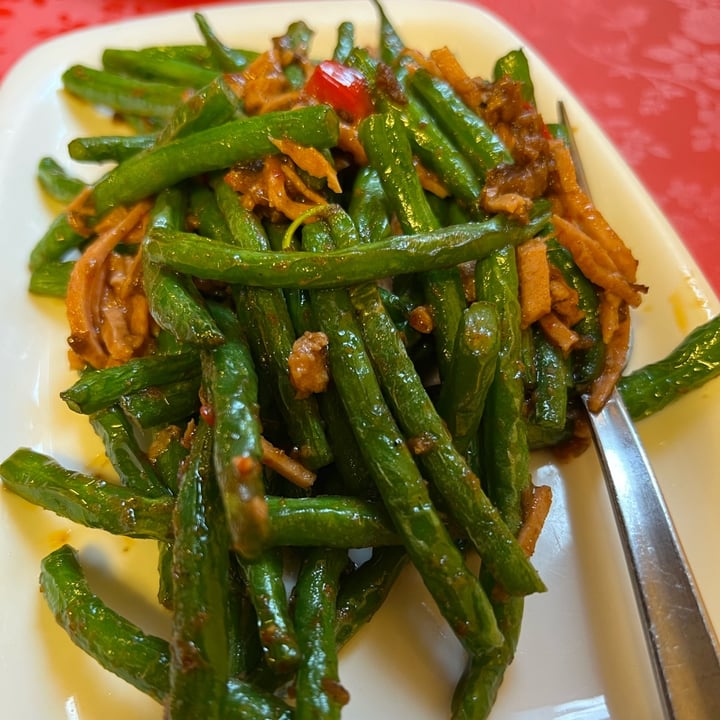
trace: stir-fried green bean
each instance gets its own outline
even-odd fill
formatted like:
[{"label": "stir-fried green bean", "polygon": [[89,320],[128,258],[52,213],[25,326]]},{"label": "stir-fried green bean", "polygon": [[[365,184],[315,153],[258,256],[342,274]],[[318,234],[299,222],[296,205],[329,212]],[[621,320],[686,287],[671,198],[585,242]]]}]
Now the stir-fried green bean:
[{"label": "stir-fried green bean", "polygon": [[267,509],[264,497],[265,492],[261,463],[262,455],[261,428],[258,410],[257,376],[247,343],[232,312],[218,305],[210,305],[225,337],[225,342],[217,347],[202,352],[203,387],[212,412],[214,441],[214,464],[234,548],[248,558],[255,557],[261,552],[267,529]]},{"label": "stir-fried green bean", "polygon": [[[0,478],[10,493],[94,531],[152,540],[157,546],[157,599],[171,617],[169,640],[146,634],[92,593],[80,564],[83,553],[65,545],[42,560],[40,584],[48,606],[71,639],[107,669],[159,702],[167,718],[268,720],[337,719],[350,698],[340,679],[339,651],[381,607],[403,568],[417,574],[467,655],[467,666],[454,691],[450,711],[453,720],[487,719],[518,644],[526,596],[546,589],[530,558],[538,518],[533,516],[530,450],[574,439],[576,403],[606,368],[603,293],[551,231],[562,204],[555,163],[543,160],[545,183],[527,191],[512,184],[533,171],[514,137],[522,131],[458,90],[434,55],[424,64],[406,45],[379,2],[377,52],[359,45],[353,22],[339,24],[331,61],[312,59],[313,28],[294,19],[265,52],[235,47],[223,40],[203,14],[195,13],[197,44],[105,49],[100,69],[74,64],[61,76],[66,94],[114,112],[124,126],[116,135],[72,138],[67,149],[70,160],[113,165],[92,184],[76,179],[54,158],[43,157],[36,168],[39,187],[50,200],[67,203],[29,253],[30,291],[66,300],[108,347],[116,331],[105,310],[142,314],[147,341],[133,346],[133,357],[86,369],[59,395],[71,411],[85,415],[104,446],[115,480],[65,467],[40,451],[21,447],[0,463]],[[720,319],[715,317],[693,331],[666,357],[619,380],[618,387],[634,419],[645,417],[720,374]],[[544,247],[548,279],[575,301],[572,325],[578,344],[566,352],[539,321],[524,321],[517,247],[529,240]],[[523,146],[541,154],[549,136],[537,112],[528,58],[519,48],[496,60],[491,81],[466,78],[466,89],[521,92],[523,108],[542,136]],[[107,264],[82,287],[70,273],[83,268],[82,255],[128,207],[152,209],[110,252]],[[477,574],[466,553],[481,556]],[[310,391],[297,380],[298,374],[312,380]]]},{"label": "stir-fried green bean", "polygon": [[44,157],[39,162],[37,175],[39,183],[48,194],[51,197],[59,202],[69,203],[85,188],[86,183],[80,179],[72,177],[52,158],[48,157]]},{"label": "stir-fried green bean", "polygon": [[[268,381],[275,390],[275,399],[284,419],[291,441],[298,449],[298,454],[303,463],[313,470],[328,464],[332,457],[315,397],[300,397],[292,384],[288,369],[288,359],[295,337],[286,301],[280,289],[256,288],[236,288],[236,304],[245,319],[246,334],[258,366],[267,368]],[[221,180],[213,185],[219,209],[227,222],[232,240],[238,247],[259,250],[268,250],[269,242],[259,220],[238,203],[237,195],[228,184]]]},{"label": "stir-fried green bean", "polygon": [[191,719],[201,715],[208,718],[222,718],[230,656],[228,647],[227,624],[229,584],[229,535],[218,485],[215,481],[213,465],[213,431],[206,423],[200,423],[195,431],[187,463],[181,478],[172,519],[174,540],[172,557],[173,609],[170,647],[169,688],[166,706],[170,717]]},{"label": "stir-fried green bean", "polygon": [[315,548],[308,551],[299,572],[295,595],[295,617],[301,653],[301,662],[297,672],[295,717],[299,720],[339,720],[342,708],[349,700],[348,693],[339,682],[336,633],[336,612],[337,590],[341,573],[348,563],[347,552],[336,549]]},{"label": "stir-fried green bean", "polygon": [[[140,628],[111,609],[90,589],[79,564],[76,552],[69,546],[63,546],[43,559],[40,581],[44,596],[51,610],[73,641],[107,669],[160,702],[165,702],[170,690],[169,669],[171,661],[170,647],[166,640],[143,632]],[[286,703],[240,679],[230,677],[226,682],[224,700],[224,717],[228,720],[292,720],[292,711]]]},{"label": "stir-fried green bean", "polygon": [[67,69],[62,76],[63,86],[68,92],[93,104],[108,107],[112,110],[137,116],[156,118],[169,118],[183,99],[185,88],[170,83],[132,78],[82,65],[76,65]]},{"label": "stir-fried green bean", "polygon": [[[381,390],[366,351],[347,293],[343,290],[320,290],[312,294],[313,308],[321,328],[328,336],[330,365],[336,383],[371,472],[394,523],[402,535],[410,556],[451,627],[465,646],[481,652],[500,643],[502,639],[495,625],[486,597],[456,548],[431,501],[426,487],[408,447],[383,399]],[[332,240],[307,233],[305,240],[315,252],[322,252]],[[428,562],[431,555],[443,557],[442,563]]]},{"label": "stir-fried green bean", "polygon": [[720,316],[714,316],[694,329],[670,352],[664,357],[641,368],[620,379],[618,387],[633,419],[641,419],[657,412],[686,393],[703,385],[720,374]]},{"label": "stir-fried green bean", "polygon": [[[366,119],[360,129],[360,137],[366,150],[370,163],[377,171],[389,202],[405,232],[431,232],[439,227],[439,222],[428,203],[413,164],[411,148],[400,113],[391,111],[384,114],[373,115]],[[426,301],[432,314],[439,362],[439,372],[442,379],[446,376],[465,299],[459,270],[455,265],[447,268],[430,270],[421,277]]]},{"label": "stir-fried green bean", "polygon": [[159,62],[153,55],[142,50],[132,50],[113,48],[106,48],[102,54],[102,64],[105,70],[111,72],[144,80],[151,80],[167,82],[192,88],[200,88],[212,81],[218,76],[216,72],[193,63],[178,59],[164,58]]},{"label": "stir-fried green bean", "polygon": [[132,156],[105,176],[93,188],[93,199],[97,212],[101,214],[117,204],[130,204],[185,179],[205,173],[230,167],[235,163],[249,162],[279,152],[272,139],[281,138],[320,148],[332,147],[338,140],[338,118],[330,106],[320,105],[289,111],[282,111],[234,120],[178,138],[168,143],[155,146],[146,152]]},{"label": "stir-fried green bean", "polygon": [[396,275],[442,269],[483,257],[494,250],[509,243],[516,244],[534,235],[549,219],[546,203],[539,203],[529,224],[520,224],[499,215],[482,222],[452,226],[425,233],[396,236],[355,247],[341,250],[331,250],[318,256],[303,252],[283,252],[243,250],[231,245],[221,244],[191,233],[172,232],[164,229],[152,229],[144,243],[144,250],[152,260],[172,267],[179,271],[204,279],[266,287],[331,288]]},{"label": "stir-fried green bean", "polygon": [[95,163],[112,162],[119,163],[143,150],[149,149],[156,142],[157,136],[152,134],[144,135],[113,135],[78,137],[72,139],[68,144],[68,154],[70,158],[79,162]]},{"label": "stir-fried green bean", "polygon": [[65,298],[71,274],[75,264],[71,259],[67,261],[47,261],[32,271],[28,285],[28,290],[34,295],[60,298]]},{"label": "stir-fried green bean", "polygon": [[151,462],[140,445],[130,420],[118,403],[98,411],[90,416],[90,423],[97,434],[102,440],[106,454],[124,486],[150,497],[167,494],[167,489],[157,475]]},{"label": "stir-fried green bean", "polygon": [[167,640],[145,633],[110,608],[92,592],[82,571],[76,551],[68,545],[64,545],[43,559],[40,576],[40,585],[45,599],[58,621],[70,635],[73,641],[98,661],[101,665],[157,700],[162,701],[168,690],[168,677],[170,661]]},{"label": "stir-fried green bean", "polygon": [[112,533],[142,538],[167,539],[171,533],[169,521],[174,499],[166,495],[149,498],[139,494],[136,490],[109,482],[78,471],[66,470],[50,457],[27,448],[19,448],[0,464],[0,474],[6,487],[27,500],[88,527],[100,528]]},{"label": "stir-fried green bean", "polygon": [[[174,335],[182,342],[202,347],[211,347],[224,343],[224,338],[212,316],[206,307],[203,298],[191,279],[152,262],[144,253],[142,257],[143,271],[143,285],[151,314],[158,325]],[[185,194],[180,188],[175,187],[165,189],[158,194],[149,221],[149,227],[161,227],[180,230],[184,217]]]},{"label": "stir-fried green bean", "polygon": [[61,393],[62,398],[71,410],[88,415],[104,408],[119,400],[122,396],[134,391],[183,379],[190,373],[197,371],[200,362],[198,354],[194,351],[187,351],[182,353],[169,355],[155,355],[131,360],[125,364],[96,371],[92,370],[86,371],[72,386]]},{"label": "stir-fried green bean", "polygon": [[457,335],[448,377],[442,386],[437,401],[438,410],[447,426],[456,448],[462,453],[466,453],[476,436],[482,417],[488,391],[495,373],[500,343],[499,321],[495,304],[487,301],[477,301],[465,309]]},{"label": "stir-fried green bean", "polygon": [[[384,307],[376,285],[368,283],[352,287],[349,292],[363,335],[365,346],[376,370],[377,376],[395,416],[418,457],[419,464],[440,492],[451,513],[476,546],[484,561],[501,585],[511,594],[522,594],[543,590],[544,586],[483,491],[480,480],[467,466],[429,398],[396,330]],[[349,217],[336,212],[329,221],[335,238],[349,244],[358,239],[346,228]]]}]

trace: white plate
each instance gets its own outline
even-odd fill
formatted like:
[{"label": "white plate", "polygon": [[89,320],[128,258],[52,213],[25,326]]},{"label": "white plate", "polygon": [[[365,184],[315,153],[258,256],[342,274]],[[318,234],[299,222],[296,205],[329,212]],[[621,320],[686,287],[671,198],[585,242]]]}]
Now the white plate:
[{"label": "white plate", "polygon": [[[60,74],[72,63],[98,64],[102,48],[199,41],[189,10],[75,32],[53,40],[31,52],[10,72],[0,90],[0,216],[3,220],[0,321],[4,337],[0,358],[5,397],[0,448],[2,458],[24,444],[48,453],[69,466],[99,471],[101,449],[84,419],[67,410],[57,394],[74,380],[65,363],[65,322],[59,303],[27,296],[27,254],[58,209],[44,201],[33,178],[39,157],[49,154],[90,180],[92,170],[72,167],[66,160],[66,143],[76,135],[112,131],[112,124],[61,94]],[[551,590],[529,600],[518,654],[502,688],[493,717],[540,720],[551,718],[653,720],[660,716],[631,591],[599,469],[591,451],[577,461],[559,468],[543,454],[535,458],[536,481],[552,485],[556,498],[535,561]],[[94,585],[109,603],[153,632],[167,634],[168,618],[154,603],[155,543],[115,538],[73,526],[2,491],[0,497],[0,701],[3,715],[18,720],[161,718],[161,708],[100,668],[70,643],[48,612],[36,585],[40,558],[66,540],[79,548]],[[556,98],[564,97],[578,130],[578,138],[597,203],[640,258],[640,278],[652,288],[635,318],[635,366],[659,357],[674,347],[687,331],[720,310],[716,299],[676,235],[599,129],[540,59],[529,49],[540,107],[553,120]],[[353,697],[343,717],[356,719],[409,717],[431,720],[447,717],[451,690],[463,665],[463,655],[412,572],[406,572],[380,615],[342,653],[341,678]],[[714,554],[720,540],[716,509],[720,504],[720,445],[715,434],[720,421],[720,382],[713,383],[639,426],[714,624],[720,625],[720,587]],[[497,56],[524,43],[505,26],[475,7],[448,2],[388,2],[386,7],[408,43],[426,51],[447,43],[472,73],[488,75]],[[215,6],[205,11],[212,25],[233,45],[262,49],[293,20],[304,18],[317,32],[315,55],[330,53],[340,21],[355,20],[363,43],[375,44],[377,21],[370,1]]]}]

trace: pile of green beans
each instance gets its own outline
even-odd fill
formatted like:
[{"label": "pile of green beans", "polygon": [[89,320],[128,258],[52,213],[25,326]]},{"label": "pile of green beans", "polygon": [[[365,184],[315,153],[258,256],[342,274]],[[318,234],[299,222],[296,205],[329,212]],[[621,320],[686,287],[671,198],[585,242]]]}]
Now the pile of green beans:
[{"label": "pile of green beans", "polygon": [[[67,92],[114,111],[133,131],[126,135],[75,138],[67,149],[73,161],[113,165],[89,190],[98,218],[116,207],[152,197],[153,206],[141,252],[144,291],[158,332],[155,350],[118,366],[86,370],[60,395],[71,411],[87,416],[119,478],[117,483],[67,468],[36,450],[21,447],[0,464],[3,485],[24,499],[89,528],[158,543],[158,600],[171,614],[170,640],[147,635],[94,594],[85,580],[77,549],[65,545],[43,559],[40,578],[45,600],[69,637],[104,667],[162,704],[167,718],[337,719],[350,698],[343,687],[337,654],[382,605],[402,569],[412,564],[469,657],[449,710],[454,720],[487,718],[518,642],[525,598],[546,588],[517,538],[524,519],[522,496],[531,487],[530,452],[568,439],[581,393],[601,370],[603,354],[595,291],[563,248],[548,239],[551,261],[578,292],[585,312],[581,333],[594,342],[564,359],[537,328],[521,329],[515,246],[548,231],[550,203],[537,199],[527,223],[481,211],[478,200],[488,169],[514,160],[502,141],[450,88],[424,71],[407,73],[402,40],[379,5],[378,57],[395,72],[403,103],[373,84],[379,61],[355,45],[353,24],[340,25],[333,58],[365,73],[376,108],[358,127],[368,165],[344,171],[342,195],[320,188],[327,200],[296,223],[247,211],[223,177],[227,169],[279,153],[271,138],[285,138],[333,157],[339,139],[339,113],[324,103],[249,117],[228,83],[228,73],[241,73],[259,53],[226,46],[201,14],[194,15],[203,41],[197,45],[105,50],[102,69],[73,65],[62,77]],[[634,418],[644,417],[720,373],[720,320],[716,317],[694,331],[671,355],[622,379],[619,386]],[[29,260],[31,292],[63,299],[76,256],[88,239],[63,212],[34,247]],[[330,382],[325,391],[305,398],[296,394],[287,369],[293,342],[306,332],[325,333]],[[311,488],[299,488],[263,464],[263,439],[285,449],[317,477]],[[42,189],[65,204],[86,188],[52,158],[42,158],[37,171]],[[513,51],[496,62],[494,80],[506,74],[522,84],[526,102],[535,102],[527,61],[522,51]],[[281,39],[299,57],[308,56],[313,31],[296,21]],[[450,192],[442,201],[424,190],[413,162],[416,157],[437,175]],[[419,332],[409,318],[419,305],[434,319],[431,333]],[[472,266],[475,297],[466,299],[460,268]],[[286,66],[289,85],[303,87],[301,62]],[[371,558],[357,566],[348,550],[371,548]],[[481,573],[470,571],[469,553],[481,557]]]}]

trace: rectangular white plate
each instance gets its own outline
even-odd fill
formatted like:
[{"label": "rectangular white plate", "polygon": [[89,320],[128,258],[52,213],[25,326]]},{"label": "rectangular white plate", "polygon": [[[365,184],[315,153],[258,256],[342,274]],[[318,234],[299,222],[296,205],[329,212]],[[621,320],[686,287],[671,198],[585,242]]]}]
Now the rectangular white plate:
[{"label": "rectangular white plate", "polygon": [[[98,171],[70,165],[65,146],[74,136],[113,131],[111,119],[103,119],[61,93],[61,72],[74,62],[98,65],[102,49],[200,41],[190,11],[76,31],[32,50],[9,74],[0,90],[0,215],[3,219],[0,320],[4,338],[0,355],[5,397],[0,449],[2,459],[20,446],[30,446],[53,455],[68,466],[101,472],[101,448],[84,419],[67,410],[57,394],[74,380],[65,358],[65,324],[61,304],[27,295],[27,255],[58,209],[44,201],[34,179],[38,159],[49,154],[90,180]],[[559,467],[545,454],[535,458],[536,482],[551,484],[556,498],[535,561],[550,589],[545,595],[529,598],[519,651],[500,694],[493,717],[518,720],[575,719],[655,720],[660,715],[634,603],[598,465],[591,450],[578,460]],[[70,643],[48,612],[36,585],[40,559],[64,541],[77,546],[96,590],[113,606],[153,632],[166,636],[169,618],[155,605],[155,543],[116,538],[84,530],[29,505],[3,490],[0,494],[0,701],[3,716],[26,720],[161,718],[161,708],[100,668]],[[532,50],[528,48],[540,107],[548,121],[555,119],[555,100],[564,98],[578,131],[578,140],[597,204],[632,247],[640,261],[640,280],[652,288],[635,317],[634,367],[663,356],[693,327],[719,311],[718,302],[676,235],[594,122]],[[351,719],[412,717],[416,720],[447,718],[451,691],[463,665],[463,655],[412,572],[403,574],[388,604],[343,652],[340,677],[352,695],[344,716]],[[713,622],[720,625],[720,580],[715,566],[720,533],[715,510],[720,504],[720,449],[716,429],[720,423],[720,383],[714,382],[639,426]],[[451,2],[388,2],[386,7],[407,43],[426,51],[447,44],[473,74],[488,75],[497,56],[525,44],[510,29],[475,7]],[[261,50],[293,20],[304,18],[317,32],[314,48],[317,57],[331,52],[340,21],[355,20],[361,43],[376,44],[377,22],[371,2],[319,2],[208,7],[206,17],[229,44]]]}]

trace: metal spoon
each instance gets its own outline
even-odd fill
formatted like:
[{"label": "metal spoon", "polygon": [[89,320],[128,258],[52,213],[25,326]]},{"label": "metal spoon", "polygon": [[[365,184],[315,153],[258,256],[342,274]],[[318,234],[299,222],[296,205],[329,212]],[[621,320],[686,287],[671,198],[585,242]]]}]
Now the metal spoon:
[{"label": "metal spoon", "polygon": [[[718,645],[652,468],[619,393],[614,391],[603,409],[596,413],[587,411],[622,542],[663,707],[667,720],[720,720],[720,661]],[[578,183],[590,195],[564,103],[557,104],[559,120],[567,128],[570,150],[574,160]]]}]

